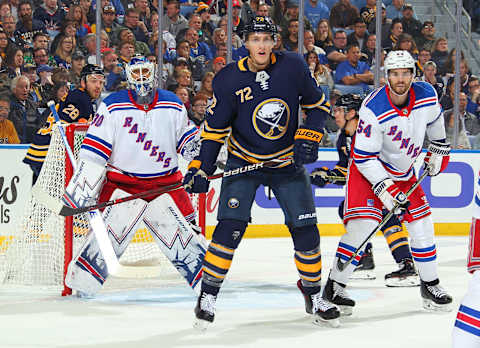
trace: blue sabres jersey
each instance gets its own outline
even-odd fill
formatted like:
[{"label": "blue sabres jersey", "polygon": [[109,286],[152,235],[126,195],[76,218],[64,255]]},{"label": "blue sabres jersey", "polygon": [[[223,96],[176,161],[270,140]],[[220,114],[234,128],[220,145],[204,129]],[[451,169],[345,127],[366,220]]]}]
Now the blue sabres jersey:
[{"label": "blue sabres jersey", "polygon": [[256,72],[250,71],[247,64],[247,57],[235,63],[229,64],[216,75],[213,81],[214,98],[212,104],[207,111],[205,126],[202,135],[202,142],[211,141],[223,143],[228,136],[228,149],[229,153],[251,163],[261,162],[276,159],[281,159],[292,155],[295,132],[299,125],[299,107],[303,108],[306,112],[305,127],[319,131],[323,130],[323,122],[330,112],[330,106],[328,101],[316,84],[304,60],[298,54],[286,52],[274,52],[271,57],[271,63],[264,71]]}]

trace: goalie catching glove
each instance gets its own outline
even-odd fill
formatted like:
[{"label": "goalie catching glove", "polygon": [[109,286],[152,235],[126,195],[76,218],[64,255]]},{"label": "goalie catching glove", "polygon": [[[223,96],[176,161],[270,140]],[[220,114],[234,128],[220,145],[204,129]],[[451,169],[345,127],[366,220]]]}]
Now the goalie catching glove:
[{"label": "goalie catching glove", "polygon": [[425,170],[427,170],[429,176],[435,176],[444,170],[447,166],[449,161],[450,145],[449,143],[445,143],[438,141],[431,141],[428,147],[427,154],[424,159],[425,166]]},{"label": "goalie catching glove", "polygon": [[393,213],[400,214],[408,210],[409,202],[406,195],[400,189],[391,179],[384,179],[372,187],[374,193],[380,200],[386,208],[390,211],[395,208],[396,205],[398,205]]},{"label": "goalie catching glove", "polygon": [[298,128],[295,134],[294,140],[294,161],[297,166],[301,166],[301,165],[315,162],[318,158],[318,153],[319,143],[323,137],[322,133],[310,129],[304,128]]},{"label": "goalie catching glove", "polygon": [[209,187],[209,183],[208,175],[205,171],[200,168],[201,162],[197,160],[193,160],[188,166],[188,170],[184,177],[183,186],[188,193],[203,193],[208,192]]}]

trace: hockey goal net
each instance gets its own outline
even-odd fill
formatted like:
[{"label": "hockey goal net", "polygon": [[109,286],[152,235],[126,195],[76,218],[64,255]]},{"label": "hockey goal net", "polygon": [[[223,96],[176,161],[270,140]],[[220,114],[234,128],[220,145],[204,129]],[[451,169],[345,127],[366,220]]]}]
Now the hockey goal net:
[{"label": "hockey goal net", "polygon": [[[83,244],[89,230],[88,217],[84,214],[65,218],[53,213],[39,201],[32,196],[27,204],[22,222],[0,252],[0,276],[3,276],[3,283],[10,284],[53,286],[62,289],[62,295],[68,295],[72,292],[64,283],[65,274],[69,263]],[[60,200],[73,173],[60,133],[55,126],[46,159],[36,183],[41,189],[52,197]],[[171,264],[163,255],[146,228],[142,226],[137,230],[133,239],[120,259],[121,264],[129,266],[150,266],[158,268],[158,277],[175,275],[176,271]],[[70,124],[65,127],[68,141],[76,157],[88,128],[87,124]],[[190,196],[197,213],[197,220],[204,233],[205,229],[205,198],[204,194]],[[181,158],[180,170],[186,169],[187,163]]]}]

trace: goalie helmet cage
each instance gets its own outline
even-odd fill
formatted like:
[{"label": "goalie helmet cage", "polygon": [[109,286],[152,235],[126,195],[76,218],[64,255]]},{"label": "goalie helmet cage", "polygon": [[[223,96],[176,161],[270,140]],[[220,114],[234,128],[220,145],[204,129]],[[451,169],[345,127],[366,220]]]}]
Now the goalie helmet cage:
[{"label": "goalie helmet cage", "polygon": [[[53,213],[33,197],[30,198],[20,225],[12,236],[6,236],[4,245],[0,251],[0,275],[3,275],[3,283],[40,286],[57,287],[62,290],[62,296],[70,295],[73,291],[66,286],[64,281],[68,265],[85,241],[89,228],[88,218],[86,214],[67,217],[62,217]],[[73,169],[67,155],[58,128],[54,127],[49,150],[40,174],[36,183],[45,192],[54,198],[60,200],[63,195],[65,188],[73,174]],[[163,255],[148,231],[143,227],[138,230],[125,252],[120,259],[120,263],[129,266],[154,266],[159,268],[159,278],[176,272],[171,264]],[[65,126],[67,138],[73,152],[77,156],[82,142],[88,128],[88,124],[70,124]],[[191,195],[197,218],[197,222],[205,235],[205,194]],[[180,158],[179,168],[183,171],[187,168],[187,162]]]}]

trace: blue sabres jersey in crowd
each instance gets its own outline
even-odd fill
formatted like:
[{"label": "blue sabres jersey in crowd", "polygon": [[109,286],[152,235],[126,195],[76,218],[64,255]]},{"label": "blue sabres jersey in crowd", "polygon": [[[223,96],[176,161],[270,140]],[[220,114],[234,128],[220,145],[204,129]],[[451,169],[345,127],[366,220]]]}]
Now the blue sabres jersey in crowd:
[{"label": "blue sabres jersey in crowd", "polygon": [[[94,104],[88,93],[82,89],[75,89],[67,94],[66,98],[56,105],[59,117],[62,123],[85,123],[91,121],[95,113]],[[23,161],[28,164],[39,165],[40,167],[43,163],[47,154],[51,138],[51,134],[55,121],[55,120],[51,112],[47,109],[49,113],[46,123],[43,127],[39,129],[35,135],[32,143]]]},{"label": "blue sabres jersey in crowd", "polygon": [[[250,71],[247,64],[247,57],[235,63],[229,64],[216,75],[213,81],[214,98],[212,104],[207,111],[205,126],[202,135],[202,142],[213,141],[223,144],[224,140],[228,137],[228,150],[230,154],[252,163],[284,158],[292,155],[295,132],[299,125],[299,108],[302,107],[306,112],[305,127],[319,131],[323,130],[323,122],[330,112],[330,106],[328,101],[316,84],[304,60],[298,54],[286,52],[274,52],[271,57],[271,63],[264,71],[256,72]],[[200,153],[200,160],[205,160]]]}]

